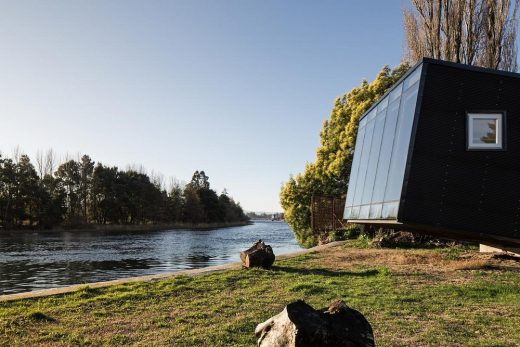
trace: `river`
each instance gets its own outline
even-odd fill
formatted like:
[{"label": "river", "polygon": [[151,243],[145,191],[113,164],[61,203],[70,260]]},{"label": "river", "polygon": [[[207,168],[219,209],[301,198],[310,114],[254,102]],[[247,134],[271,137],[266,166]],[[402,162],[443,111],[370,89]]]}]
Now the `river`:
[{"label": "river", "polygon": [[278,255],[300,249],[288,225],[282,222],[258,221],[251,225],[213,230],[176,230],[137,232],[91,232],[85,231],[63,232],[24,232],[0,233],[0,295],[92,282],[111,280],[120,278],[197,268],[239,261],[239,251],[247,248],[256,240],[261,239],[272,246],[274,253]]}]

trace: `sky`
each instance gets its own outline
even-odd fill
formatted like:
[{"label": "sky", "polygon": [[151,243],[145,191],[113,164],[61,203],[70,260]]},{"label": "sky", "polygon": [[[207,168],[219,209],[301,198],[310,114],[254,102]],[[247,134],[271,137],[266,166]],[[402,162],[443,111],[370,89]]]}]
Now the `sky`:
[{"label": "sky", "polygon": [[328,118],[335,98],[356,86],[364,79],[372,80],[384,65],[395,66],[401,61],[403,49],[402,8],[408,1],[389,1],[355,0],[347,1],[267,0],[73,1],[38,1],[15,0],[0,2],[0,151],[9,156],[17,145],[34,160],[37,151],[52,148],[60,155],[89,154],[94,161],[123,168],[130,164],[141,164],[149,171],[158,172],[188,182],[195,170],[204,170],[210,178],[211,187],[219,192],[225,188],[248,211],[280,211],[279,194],[282,182],[303,170],[306,163],[314,160],[322,122]]}]

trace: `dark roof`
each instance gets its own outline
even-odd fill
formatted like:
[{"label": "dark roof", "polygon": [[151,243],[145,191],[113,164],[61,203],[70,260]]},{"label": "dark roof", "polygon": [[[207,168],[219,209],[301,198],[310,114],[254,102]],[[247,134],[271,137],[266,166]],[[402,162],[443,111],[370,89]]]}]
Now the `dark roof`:
[{"label": "dark roof", "polygon": [[370,107],[364,113],[359,120],[363,119],[373,108],[377,107],[377,105],[403,81],[420,66],[424,63],[432,64],[450,67],[474,72],[478,72],[505,76],[507,77],[520,78],[520,73],[481,67],[470,65],[435,59],[423,57],[420,61],[413,66],[392,86]]},{"label": "dark roof", "polygon": [[424,62],[426,63],[445,66],[466,70],[475,72],[490,73],[496,75],[501,75],[509,77],[520,78],[520,73],[513,72],[482,67],[471,65],[464,64],[441,60],[423,57],[420,63]]}]

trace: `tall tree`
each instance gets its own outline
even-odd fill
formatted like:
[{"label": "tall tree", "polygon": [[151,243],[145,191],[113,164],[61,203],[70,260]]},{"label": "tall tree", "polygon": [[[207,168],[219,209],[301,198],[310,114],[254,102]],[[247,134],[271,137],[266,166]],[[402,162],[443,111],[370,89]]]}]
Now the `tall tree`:
[{"label": "tall tree", "polygon": [[41,191],[39,226],[43,228],[52,228],[52,227],[60,224],[66,211],[65,202],[66,194],[58,179],[49,174],[46,174],[41,181],[42,193]]},{"label": "tall tree", "polygon": [[392,70],[385,66],[373,82],[362,81],[361,85],[353,89],[348,93],[336,99],[329,119],[324,122],[320,137],[320,144],[316,152],[316,160],[306,165],[303,172],[289,179],[283,186],[280,193],[280,201],[284,211],[284,217],[291,227],[298,241],[305,246],[315,245],[317,241],[317,235],[313,235],[310,226],[310,210],[311,198],[313,194],[320,194],[340,196],[346,192],[353,156],[359,118],[367,109],[387,91],[389,87],[399,80],[409,68],[409,64],[404,63]]},{"label": "tall tree", "polygon": [[188,185],[198,191],[198,190],[203,189],[210,189],[209,178],[205,173],[204,171],[197,171],[199,170],[195,171],[189,184]]},{"label": "tall tree", "polygon": [[44,162],[44,175],[47,175],[52,176],[54,173],[55,168],[57,164],[56,154],[55,153],[53,149],[49,149],[46,153],[45,155]]},{"label": "tall tree", "polygon": [[55,174],[59,181],[62,185],[66,193],[67,221],[73,223],[77,223],[77,217],[79,216],[80,208],[79,189],[81,177],[79,163],[73,160],[69,160],[59,166]]},{"label": "tall tree", "polygon": [[168,213],[170,221],[178,222],[182,220],[182,206],[183,202],[182,198],[183,192],[181,187],[179,183],[176,182],[171,185],[170,191],[168,195]]},{"label": "tall tree", "polygon": [[204,207],[200,200],[198,192],[193,186],[187,185],[184,190],[183,195],[184,202],[183,211],[183,221],[194,224],[201,223],[204,219]]},{"label": "tall tree", "polygon": [[79,165],[79,172],[80,176],[79,183],[79,197],[82,213],[83,222],[88,223],[88,211],[90,195],[90,191],[92,178],[94,167],[94,163],[91,158],[87,155],[82,155]]},{"label": "tall tree", "polygon": [[3,224],[9,227],[14,225],[14,218],[13,207],[16,203],[17,185],[16,167],[12,159],[0,157],[0,218]]},{"label": "tall tree", "polygon": [[41,192],[40,189],[38,175],[28,156],[22,153],[19,158],[18,162],[16,165],[16,195],[14,201],[15,210],[17,211],[16,218],[20,225],[24,220],[28,220],[29,225],[33,225],[39,214],[39,208],[38,199]]},{"label": "tall tree", "polygon": [[407,8],[403,10],[406,45],[405,57],[414,63],[424,57],[428,57],[491,68],[512,71],[517,71],[517,52],[516,41],[518,21],[517,14],[520,0],[412,0],[413,8]]},{"label": "tall tree", "polygon": [[93,173],[93,201],[95,205],[93,207],[95,217],[98,224],[106,224],[110,222],[118,222],[121,216],[119,203],[117,193],[118,176],[118,171],[116,167],[107,167],[98,162]]}]

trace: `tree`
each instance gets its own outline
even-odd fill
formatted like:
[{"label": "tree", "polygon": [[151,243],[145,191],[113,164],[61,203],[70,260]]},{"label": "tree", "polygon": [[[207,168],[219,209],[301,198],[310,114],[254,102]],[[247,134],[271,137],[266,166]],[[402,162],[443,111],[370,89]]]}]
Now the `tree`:
[{"label": "tree", "polygon": [[210,188],[209,177],[202,171],[195,172],[190,183],[183,189],[179,183],[173,183],[169,192],[164,189],[163,176],[158,174],[147,175],[142,167],[137,170],[130,168],[123,172],[116,167],[109,167],[99,163],[95,165],[93,160],[87,155],[83,155],[78,161],[67,160],[59,166],[53,175],[53,169],[56,163],[54,152],[50,149],[45,156],[39,150],[37,154],[37,171],[28,157],[17,146],[14,152],[17,161],[0,156],[0,225],[12,228],[26,227],[51,228],[63,222],[70,226],[81,223],[114,224],[172,223],[184,221],[194,224],[242,221],[247,220],[240,205],[224,193],[219,197],[215,191]]},{"label": "tree", "polygon": [[187,185],[184,190],[183,195],[184,200],[183,213],[183,221],[194,224],[203,222],[204,216],[204,209],[199,197],[198,192],[193,186]]},{"label": "tree", "polygon": [[80,197],[79,193],[81,176],[79,163],[73,160],[69,160],[59,166],[55,174],[56,177],[64,189],[66,193],[67,222],[75,224],[76,223],[80,210]]},{"label": "tree", "polygon": [[49,174],[46,174],[41,181],[41,191],[39,225],[43,228],[50,228],[62,222],[63,216],[66,212],[65,203],[66,194],[58,179]]},{"label": "tree", "polygon": [[56,155],[53,149],[49,149],[46,153],[45,155],[44,162],[44,175],[48,175],[51,176],[54,174],[54,170],[57,163],[56,156]]},{"label": "tree", "polygon": [[92,201],[93,205],[92,207],[96,222],[99,224],[105,224],[108,222],[119,222],[121,218],[120,203],[118,200],[117,191],[118,172],[117,167],[106,167],[99,162],[94,169],[92,183],[92,191],[93,197]]},{"label": "tree", "polygon": [[203,207],[204,213],[204,217],[203,221],[206,223],[212,223],[219,222],[223,221],[224,217],[224,211],[222,207],[219,202],[219,198],[217,194],[214,190],[210,189],[203,188],[198,191],[199,199]]},{"label": "tree", "polygon": [[28,156],[24,154],[25,155],[21,155],[20,159],[17,165],[18,185],[18,190],[21,209],[24,211],[25,219],[29,219],[29,225],[33,225],[39,214],[39,200],[44,199],[43,204],[47,198],[40,189],[38,175]]},{"label": "tree", "polygon": [[12,159],[0,157],[0,217],[4,225],[9,226],[14,226],[14,218],[13,207],[15,203],[16,192],[17,190],[16,167]]},{"label": "tree", "polygon": [[249,219],[245,214],[239,203],[235,202],[228,194],[225,189],[219,197],[219,203],[223,211],[223,221],[228,222],[241,221],[245,221]]},{"label": "tree", "polygon": [[409,64],[403,63],[391,71],[388,67],[384,67],[373,82],[362,81],[361,85],[353,89],[348,93],[336,99],[329,119],[324,122],[320,137],[320,145],[317,150],[315,161],[306,165],[303,172],[289,179],[282,187],[280,194],[280,201],[284,211],[284,217],[291,227],[298,241],[305,246],[311,246],[317,244],[317,235],[313,235],[310,226],[310,206],[312,194],[320,194],[340,196],[346,192],[352,162],[359,119],[364,112],[376,101],[396,82],[400,79],[409,68]]},{"label": "tree", "polygon": [[189,184],[188,185],[198,191],[198,190],[203,189],[210,189],[209,178],[205,173],[204,171],[200,171],[200,173],[197,169],[197,171],[195,171]]},{"label": "tree", "polygon": [[511,71],[517,71],[517,52],[516,41],[518,21],[517,14],[520,0],[412,0],[413,8],[405,8],[403,11],[406,46],[405,57],[414,63],[424,57],[428,57],[472,65]]},{"label": "tree", "polygon": [[88,155],[83,155],[79,164],[79,172],[80,176],[79,183],[79,198],[82,212],[82,216],[84,223],[88,223],[88,210],[90,195],[90,190],[92,178],[94,167],[94,163]]},{"label": "tree", "polygon": [[173,222],[178,222],[182,220],[182,207],[183,201],[182,199],[183,195],[183,191],[179,183],[176,182],[171,185],[170,191],[168,195],[168,219]]}]

